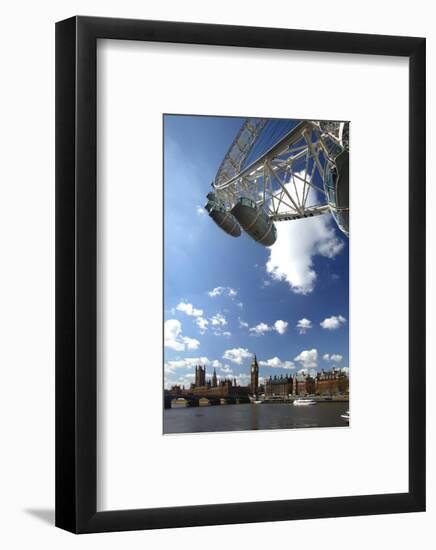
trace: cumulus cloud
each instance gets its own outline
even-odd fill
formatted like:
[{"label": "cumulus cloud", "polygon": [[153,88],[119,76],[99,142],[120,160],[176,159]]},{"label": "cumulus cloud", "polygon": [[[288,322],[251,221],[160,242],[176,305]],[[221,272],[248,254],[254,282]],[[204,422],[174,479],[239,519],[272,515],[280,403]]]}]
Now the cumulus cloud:
[{"label": "cumulus cloud", "polygon": [[227,287],[219,286],[217,287],[207,293],[211,298],[219,296],[223,295],[226,295],[233,298],[237,296],[237,294],[238,294],[236,290],[230,287]]},{"label": "cumulus cloud", "polygon": [[227,375],[233,374],[233,371],[228,364],[223,365],[225,366],[220,367],[221,372],[225,373]]},{"label": "cumulus cloud", "polygon": [[200,346],[200,342],[196,339],[185,336],[182,335],[182,326],[181,322],[175,319],[171,319],[164,322],[164,346],[177,351],[184,351],[185,349],[194,350]]},{"label": "cumulus cloud", "polygon": [[217,327],[215,326],[222,327],[226,325],[227,325],[227,322],[226,317],[218,313],[217,314],[211,317],[210,320],[212,326]]},{"label": "cumulus cloud", "polygon": [[174,372],[178,369],[185,368],[192,368],[197,365],[206,365],[210,362],[207,357],[195,357],[191,358],[186,358],[178,360],[171,360],[166,362],[164,366],[166,373],[170,373]]},{"label": "cumulus cloud", "polygon": [[294,369],[295,367],[294,363],[290,361],[283,361],[279,358],[278,357],[274,357],[265,361],[259,361],[259,365],[261,366],[268,367],[286,369]]},{"label": "cumulus cloud", "polygon": [[200,344],[200,343],[197,339],[188,337],[182,337],[182,340],[188,350],[194,350],[198,348]]},{"label": "cumulus cloud", "polygon": [[250,328],[249,330],[253,335],[260,336],[264,335],[267,332],[275,331],[282,336],[286,331],[288,326],[288,322],[281,320],[277,320],[273,325],[269,325],[263,322],[262,322],[255,326]]},{"label": "cumulus cloud", "polygon": [[253,327],[250,328],[249,331],[256,335],[262,335],[271,330],[273,329],[270,326],[265,323],[262,322],[257,325]]},{"label": "cumulus cloud", "polygon": [[180,302],[176,307],[177,310],[182,312],[189,316],[199,317],[203,315],[203,310],[194,308],[194,306],[190,303]]},{"label": "cumulus cloud", "polygon": [[317,375],[317,371],[314,369],[302,368],[297,371],[297,374],[303,374],[307,376],[308,375],[314,377]]},{"label": "cumulus cloud", "polygon": [[213,331],[213,334],[216,336],[220,336],[229,337],[233,334],[229,331],[224,331],[218,328],[218,329]]},{"label": "cumulus cloud", "polygon": [[305,318],[303,318],[298,321],[296,326],[298,331],[299,331],[299,334],[305,334],[308,330],[312,328],[312,324],[311,321]]},{"label": "cumulus cloud", "polygon": [[184,342],[180,341],[180,337],[182,330],[182,326],[179,320],[172,319],[166,321],[164,327],[164,343],[165,347],[168,347],[177,351],[181,351],[185,349]]},{"label": "cumulus cloud", "polygon": [[278,334],[283,335],[286,331],[289,323],[282,320],[277,320],[274,324],[274,329]]},{"label": "cumulus cloud", "polygon": [[199,328],[201,333],[203,334],[207,329],[209,322],[208,320],[201,316],[196,318],[196,323]]},{"label": "cumulus cloud", "polygon": [[[269,251],[269,258],[266,265],[266,270],[273,279],[287,282],[291,290],[297,294],[307,295],[312,292],[315,286],[317,276],[313,264],[314,256],[319,255],[332,258],[340,252],[344,245],[342,241],[336,237],[335,231],[331,221],[327,216],[323,215],[305,219],[303,222],[298,220],[288,223],[277,224],[277,241]],[[305,223],[304,232],[301,227],[301,223]]]},{"label": "cumulus cloud", "polygon": [[236,364],[241,365],[244,360],[252,357],[252,353],[251,353],[245,348],[235,348],[224,351],[223,358]]},{"label": "cumulus cloud", "polygon": [[317,349],[312,349],[310,350],[304,350],[294,358],[295,361],[301,364],[302,368],[307,369],[316,369],[317,365],[318,354]]},{"label": "cumulus cloud", "polygon": [[343,357],[341,354],[328,354],[328,353],[323,355],[323,359],[327,361],[339,363],[342,361]]},{"label": "cumulus cloud", "polygon": [[170,374],[165,378],[165,388],[170,389],[174,385],[189,387],[193,381],[194,383],[195,373],[188,372],[183,374],[178,375]]},{"label": "cumulus cloud", "polygon": [[250,376],[247,374],[245,373],[241,373],[236,376],[235,375],[237,385],[241,386],[245,386],[249,384],[250,382]]},{"label": "cumulus cloud", "polygon": [[324,329],[331,330],[335,330],[342,326],[342,325],[346,323],[346,319],[341,315],[337,315],[339,316],[332,316],[323,320],[320,324],[320,326]]},{"label": "cumulus cloud", "polygon": [[[315,287],[317,276],[314,267],[313,258],[318,255],[329,258],[333,258],[340,253],[344,246],[344,242],[336,236],[335,228],[330,215],[323,215],[285,223],[277,223],[277,241],[269,250],[269,258],[266,265],[266,270],[272,279],[287,282],[292,292],[305,295],[311,293]],[[315,202],[315,193],[311,187],[309,194],[308,204]],[[286,187],[288,192],[295,198],[295,192],[293,184],[289,183]],[[300,197],[302,192],[302,182],[295,177],[295,181]],[[280,206],[279,211],[288,209],[285,204]]]}]

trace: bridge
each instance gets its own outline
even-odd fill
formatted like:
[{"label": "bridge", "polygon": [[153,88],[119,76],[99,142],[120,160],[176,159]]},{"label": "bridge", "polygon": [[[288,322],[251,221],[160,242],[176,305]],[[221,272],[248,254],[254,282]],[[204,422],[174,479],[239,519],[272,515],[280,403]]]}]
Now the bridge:
[{"label": "bridge", "polygon": [[223,396],[204,394],[195,395],[191,394],[181,395],[172,395],[164,394],[164,408],[171,408],[171,401],[175,399],[182,398],[188,402],[188,406],[192,406],[196,407],[206,405],[205,401],[201,404],[199,400],[208,400],[210,405],[220,405],[235,404],[250,403],[248,395],[231,395]]}]

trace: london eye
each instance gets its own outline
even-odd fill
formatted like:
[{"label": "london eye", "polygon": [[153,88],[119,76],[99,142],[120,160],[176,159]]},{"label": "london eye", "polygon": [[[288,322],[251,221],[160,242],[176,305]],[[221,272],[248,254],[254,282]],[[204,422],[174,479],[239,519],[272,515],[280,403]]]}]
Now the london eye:
[{"label": "london eye", "polygon": [[330,121],[290,121],[255,118],[248,118],[242,125],[230,146],[220,165],[207,198],[205,208],[214,222],[230,236],[239,237],[243,229],[252,239],[265,246],[272,246],[277,238],[276,222],[294,222],[319,215],[332,215],[339,229],[349,236],[349,123]]}]

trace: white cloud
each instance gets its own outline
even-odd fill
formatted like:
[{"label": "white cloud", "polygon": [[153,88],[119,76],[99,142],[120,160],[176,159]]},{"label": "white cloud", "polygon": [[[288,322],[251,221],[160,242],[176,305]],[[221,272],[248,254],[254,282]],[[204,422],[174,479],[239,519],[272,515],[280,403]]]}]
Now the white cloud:
[{"label": "white cloud", "polygon": [[275,357],[264,361],[259,361],[260,366],[276,368],[289,369],[294,369],[295,367],[294,363],[290,361],[283,361],[277,357]]},{"label": "white cloud", "polygon": [[223,293],[224,289],[224,287],[215,287],[213,290],[208,292],[208,294],[210,297],[214,297],[219,296]]},{"label": "white cloud", "polygon": [[200,342],[193,338],[187,337],[182,335],[182,326],[181,322],[175,319],[171,319],[164,322],[164,346],[177,351],[184,351],[186,348],[192,350],[196,349],[200,346]]},{"label": "white cloud", "polygon": [[274,328],[278,334],[283,335],[286,331],[289,323],[282,320],[277,320],[274,324]]},{"label": "white cloud", "polygon": [[195,373],[185,373],[179,376],[174,376],[168,375],[165,379],[165,388],[170,389],[174,385],[189,387],[192,382],[193,382],[195,377]]},{"label": "white cloud", "polygon": [[249,323],[246,322],[240,319],[239,320],[239,324],[240,328],[247,328],[249,327]]},{"label": "white cloud", "polygon": [[282,336],[286,331],[288,326],[288,322],[281,320],[277,320],[274,324],[270,326],[266,323],[262,322],[255,326],[250,328],[249,331],[255,335],[260,336],[264,335],[266,332],[275,331]]},{"label": "white cloud", "polygon": [[192,316],[199,317],[203,315],[203,310],[194,308],[192,304],[183,302],[180,302],[176,307],[177,310],[182,312],[189,316]]},{"label": "white cloud", "polygon": [[191,358],[183,358],[185,359],[167,361],[164,366],[166,373],[174,373],[177,369],[186,368],[191,368],[197,365],[206,365],[210,362],[207,357],[195,357]]},{"label": "white cloud", "polygon": [[249,352],[248,349],[240,348],[234,348],[232,349],[226,350],[223,355],[223,358],[230,361],[235,363],[241,365],[244,360],[244,359],[251,358],[253,354]]},{"label": "white cloud", "polygon": [[197,349],[200,345],[200,342],[196,339],[188,337],[182,337],[183,342],[188,350],[193,350]]},{"label": "white cloud", "polygon": [[179,335],[181,334],[182,328],[180,321],[173,319],[166,321],[164,325],[164,343],[165,347],[168,347],[177,351],[181,351],[185,349],[184,343],[179,339]]},{"label": "white cloud", "polygon": [[225,317],[222,315],[218,313],[217,314],[211,317],[210,320],[212,326],[217,327],[215,326],[222,327],[226,325],[227,325],[227,321]]},{"label": "white cloud", "polygon": [[343,316],[340,315],[336,316],[332,316],[323,320],[320,324],[321,327],[328,330],[335,330],[339,328],[341,326],[346,323],[346,319]]},{"label": "white cloud", "polygon": [[228,287],[218,286],[213,289],[213,290],[208,292],[208,295],[213,298],[214,297],[220,296],[222,295],[226,295],[232,298],[236,297],[238,293],[234,288]]},{"label": "white cloud", "polygon": [[237,305],[240,309],[243,309],[243,302],[238,302]]},{"label": "white cloud", "polygon": [[196,318],[196,323],[199,328],[201,333],[203,334],[207,329],[209,322],[208,320],[200,316]]},{"label": "white cloud", "polygon": [[299,334],[305,334],[307,331],[308,330],[312,328],[312,324],[311,321],[305,318],[303,318],[298,321],[296,326],[299,332]]},{"label": "white cloud", "polygon": [[254,327],[252,327],[248,330],[251,332],[259,336],[264,334],[267,332],[271,331],[272,329],[270,326],[265,323],[262,322],[260,323]]},{"label": "white cloud", "polygon": [[341,354],[324,354],[323,357],[324,360],[334,362],[339,363],[342,361],[343,357]]},{"label": "white cloud", "polygon": [[299,370],[298,369],[297,374],[302,374],[309,375],[313,377],[314,377],[317,375],[317,371],[314,369],[303,368]]},{"label": "white cloud", "polygon": [[235,377],[236,379],[237,385],[241,386],[245,386],[249,384],[250,382],[250,377],[248,374],[244,373],[240,373]]},{"label": "white cloud", "polygon": [[309,350],[305,350],[295,357],[294,360],[300,363],[304,369],[315,369],[317,366],[317,362],[318,354],[317,349],[313,349]]},{"label": "white cloud", "polygon": [[233,371],[228,364],[224,365],[225,366],[220,367],[221,372],[225,373],[226,375],[233,374]]},{"label": "white cloud", "polygon": [[213,333],[215,336],[220,336],[229,337],[233,334],[229,331],[222,331],[219,327],[216,331],[215,329]]},{"label": "white cloud", "polygon": [[[316,283],[317,274],[314,269],[313,258],[318,255],[330,258],[334,258],[342,249],[344,245],[343,241],[337,237],[335,231],[331,216],[326,214],[309,218],[276,224],[277,232],[277,241],[269,250],[269,258],[266,265],[266,269],[272,279],[287,282],[290,288],[294,293],[306,295],[313,291]],[[292,183],[288,183],[286,187],[291,196],[295,197],[295,191]],[[302,182],[295,177],[295,181],[300,197],[302,192]],[[307,204],[314,202],[314,192],[311,187]],[[278,211],[288,209],[284,204]]]}]

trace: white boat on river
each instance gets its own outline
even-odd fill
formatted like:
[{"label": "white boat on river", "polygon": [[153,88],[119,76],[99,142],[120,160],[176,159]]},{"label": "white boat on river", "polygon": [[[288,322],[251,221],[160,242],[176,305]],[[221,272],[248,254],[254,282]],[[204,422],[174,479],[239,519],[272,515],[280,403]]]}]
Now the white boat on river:
[{"label": "white boat on river", "polygon": [[249,400],[251,404],[257,404],[255,405],[261,404],[265,401],[262,399],[261,400],[261,396],[252,395],[249,395],[249,396]]},{"label": "white boat on river", "polygon": [[293,403],[294,406],[307,406],[316,405],[317,403],[315,400],[311,399],[295,399]]}]

